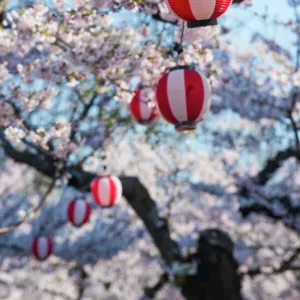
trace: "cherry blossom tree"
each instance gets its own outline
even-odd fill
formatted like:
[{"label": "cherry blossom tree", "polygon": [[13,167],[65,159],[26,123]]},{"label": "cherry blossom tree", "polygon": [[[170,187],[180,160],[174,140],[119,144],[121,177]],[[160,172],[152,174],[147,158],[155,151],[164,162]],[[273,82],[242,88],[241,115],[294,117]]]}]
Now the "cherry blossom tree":
[{"label": "cherry blossom tree", "polygon": [[[13,2],[4,1],[0,9],[2,25],[0,32],[0,162],[1,166],[0,181],[0,241],[1,249],[0,298],[7,299],[133,299],[220,299],[212,293],[202,294],[212,285],[218,287],[224,299],[300,299],[299,273],[300,189],[300,141],[300,37],[300,2],[296,0],[283,1],[291,13],[288,20],[274,19],[270,13],[263,14],[252,9],[252,1],[235,1],[230,11],[219,26],[196,29],[188,29],[168,11],[163,0],[70,0]],[[146,127],[136,124],[130,116],[128,106],[136,88],[144,88],[146,99],[152,99],[160,73],[177,64],[194,64],[207,75],[213,92],[211,113],[193,134],[179,135],[162,120]],[[199,236],[207,229],[216,228],[229,233],[235,243],[234,255],[213,249],[222,270],[205,286],[198,280],[197,261]],[[292,46],[286,47],[254,28],[248,49],[239,48],[233,40],[237,26],[225,22],[240,11],[244,11],[263,24],[285,29],[293,38]],[[92,200],[89,186],[94,177],[105,174],[118,175],[122,183],[124,199],[112,209],[100,209]],[[67,224],[66,211],[68,203],[79,195],[94,204],[91,222],[79,229]],[[54,236],[56,253],[45,262],[36,262],[31,255],[32,237],[41,235]],[[221,288],[225,281],[227,286],[232,278],[232,288]]]}]

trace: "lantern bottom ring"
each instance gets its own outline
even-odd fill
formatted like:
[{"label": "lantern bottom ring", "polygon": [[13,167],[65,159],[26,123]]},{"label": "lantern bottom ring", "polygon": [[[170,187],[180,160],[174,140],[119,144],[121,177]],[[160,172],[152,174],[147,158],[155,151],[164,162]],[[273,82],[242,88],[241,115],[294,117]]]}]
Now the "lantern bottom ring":
[{"label": "lantern bottom ring", "polygon": [[217,19],[210,19],[206,20],[202,20],[188,21],[187,23],[187,27],[190,28],[202,27],[218,25],[218,23]]},{"label": "lantern bottom ring", "polygon": [[152,121],[139,119],[138,122],[139,124],[144,125],[149,125],[151,122]]},{"label": "lantern bottom ring", "polygon": [[196,129],[196,122],[192,121],[181,121],[183,122],[179,122],[175,124],[175,127],[176,131],[181,132],[187,131],[191,131]]},{"label": "lantern bottom ring", "polygon": [[114,207],[116,205],[114,204],[106,205],[104,206],[100,204],[98,204],[101,208],[102,209],[110,209]]},{"label": "lantern bottom ring", "polygon": [[48,258],[48,256],[47,256],[44,258],[35,257],[36,260],[42,262],[46,261]]}]

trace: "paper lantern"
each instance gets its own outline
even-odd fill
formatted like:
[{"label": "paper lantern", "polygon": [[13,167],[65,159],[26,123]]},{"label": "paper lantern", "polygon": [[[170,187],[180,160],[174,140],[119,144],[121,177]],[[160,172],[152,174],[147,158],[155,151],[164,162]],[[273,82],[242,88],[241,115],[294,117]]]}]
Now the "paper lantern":
[{"label": "paper lantern", "polygon": [[91,205],[86,201],[82,199],[74,199],[69,203],[67,211],[67,217],[70,223],[72,223],[75,227],[79,227],[83,225],[88,222],[90,217],[91,211]]},{"label": "paper lantern", "polygon": [[111,207],[119,201],[122,195],[122,186],[121,182],[118,177],[112,176],[105,176],[94,179],[91,184],[91,191],[94,199],[96,203],[102,207]]},{"label": "paper lantern", "polygon": [[133,118],[139,123],[143,125],[148,125],[158,117],[158,112],[156,107],[155,102],[148,102],[147,99],[143,99],[142,94],[143,94],[143,90],[139,89],[141,90],[135,91],[135,95],[130,104],[130,111]]},{"label": "paper lantern", "polygon": [[40,260],[41,261],[45,260],[53,253],[54,247],[54,243],[52,239],[53,238],[48,237],[40,236],[42,237],[37,237],[33,240],[32,247],[32,253],[36,259]]},{"label": "paper lantern", "polygon": [[208,81],[204,75],[192,67],[184,66],[177,66],[162,75],[157,85],[156,96],[158,107],[163,118],[170,123],[174,124],[177,131],[195,130],[196,124],[205,118],[210,108],[211,93]]},{"label": "paper lantern", "polygon": [[188,28],[208,26],[217,24],[217,18],[224,14],[230,6],[233,0],[166,0],[166,3],[170,11],[179,18],[187,21]]}]

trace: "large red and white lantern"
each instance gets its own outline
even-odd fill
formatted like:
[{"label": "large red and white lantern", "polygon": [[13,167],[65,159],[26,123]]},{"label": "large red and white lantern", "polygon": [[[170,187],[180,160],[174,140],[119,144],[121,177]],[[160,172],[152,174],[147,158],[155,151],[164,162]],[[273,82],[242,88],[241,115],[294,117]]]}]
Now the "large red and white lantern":
[{"label": "large red and white lantern", "polygon": [[143,125],[148,125],[158,117],[158,113],[155,102],[154,102],[152,98],[152,101],[145,96],[143,95],[147,92],[146,91],[145,89],[140,89],[135,92],[135,95],[130,104],[130,111],[133,118],[139,123]]},{"label": "large red and white lantern", "polygon": [[224,14],[230,6],[233,0],[166,0],[167,5],[172,13],[179,18],[184,20],[188,22],[188,28],[199,27],[213,25],[217,25],[217,18]]},{"label": "large red and white lantern", "polygon": [[37,237],[33,240],[32,247],[32,253],[36,259],[40,260],[41,261],[45,260],[53,253],[54,247],[54,243],[52,239],[53,238],[48,237],[40,236],[42,237]]},{"label": "large red and white lantern", "polygon": [[211,95],[210,87],[208,81],[204,75],[192,67],[184,66],[178,66],[170,69],[168,72],[163,74],[160,79],[157,86],[156,96],[158,107],[162,116],[170,123],[174,124],[177,131],[195,130],[196,124],[205,118],[210,109]]},{"label": "large red and white lantern", "polygon": [[117,203],[120,199],[122,195],[122,185],[120,179],[114,176],[105,176],[94,179],[91,184],[91,191],[94,199],[96,203],[102,207],[110,207]]},{"label": "large red and white lantern", "polygon": [[72,223],[75,227],[79,227],[83,225],[88,222],[91,214],[91,205],[86,201],[82,199],[74,199],[69,203],[67,211],[67,217],[70,223]]}]

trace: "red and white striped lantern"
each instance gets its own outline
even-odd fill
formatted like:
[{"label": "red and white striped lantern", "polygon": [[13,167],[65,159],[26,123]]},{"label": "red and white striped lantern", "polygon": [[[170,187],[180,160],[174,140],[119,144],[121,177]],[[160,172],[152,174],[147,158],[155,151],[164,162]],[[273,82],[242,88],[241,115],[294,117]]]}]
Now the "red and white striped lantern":
[{"label": "red and white striped lantern", "polygon": [[32,253],[36,259],[40,260],[41,261],[45,260],[53,253],[54,247],[54,243],[52,239],[53,238],[48,237],[40,236],[42,237],[37,237],[33,240],[32,247]]},{"label": "red and white striped lantern", "polygon": [[177,66],[169,70],[169,72],[163,74],[158,83],[157,87],[156,96],[158,107],[162,116],[170,123],[174,124],[177,131],[195,130],[196,124],[205,118],[210,109],[211,93],[210,87],[208,81],[204,75],[192,67],[184,66]]},{"label": "red and white striped lantern", "polygon": [[143,96],[143,90],[140,89],[135,92],[135,95],[130,104],[130,111],[133,118],[139,123],[143,125],[148,125],[158,117],[158,112],[155,104],[153,101],[149,101],[141,96]]},{"label": "red and white striped lantern", "polygon": [[166,0],[166,3],[170,11],[179,18],[184,20],[188,22],[188,28],[208,26],[217,24],[217,18],[224,14],[227,11],[231,4],[233,0]]},{"label": "red and white striped lantern", "polygon": [[91,214],[91,205],[86,201],[82,199],[74,199],[69,203],[67,211],[67,215],[69,222],[73,224],[75,227],[79,227],[83,225],[88,222]]},{"label": "red and white striped lantern", "polygon": [[110,207],[116,204],[120,199],[122,195],[122,185],[120,179],[114,176],[105,176],[94,179],[91,184],[91,191],[94,199],[96,203],[102,207]]}]

